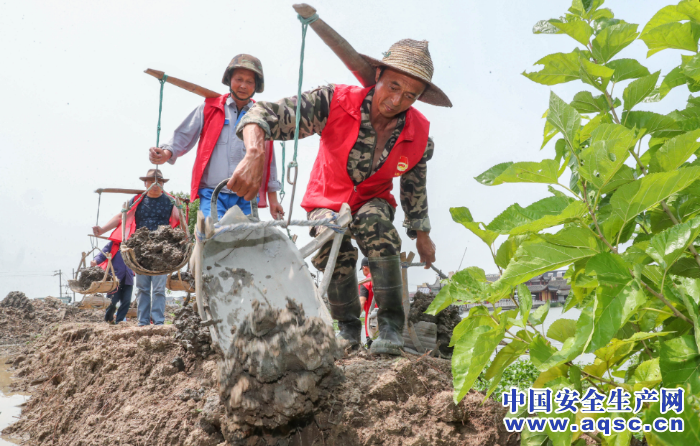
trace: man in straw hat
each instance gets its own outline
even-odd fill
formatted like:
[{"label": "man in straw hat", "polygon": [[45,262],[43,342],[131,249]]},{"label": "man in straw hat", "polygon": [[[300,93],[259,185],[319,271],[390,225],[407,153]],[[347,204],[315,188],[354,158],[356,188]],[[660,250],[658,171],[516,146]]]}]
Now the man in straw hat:
[{"label": "man in straw hat", "polygon": [[[174,228],[180,224],[180,215],[178,209],[163,190],[163,186],[169,179],[164,178],[161,171],[157,169],[149,169],[145,176],[140,177],[147,189],[147,193],[134,196],[129,202],[130,207],[126,217],[126,240],[130,238],[136,230],[142,227],[147,227],[149,231],[156,231],[159,226],[168,225]],[[150,325],[151,319],[155,325],[162,325],[165,321],[166,287],[167,275],[151,276],[137,274],[135,282],[137,291],[138,307],[138,326],[145,326]],[[112,256],[115,256],[122,241],[122,233],[121,228],[122,218],[121,213],[115,216],[104,226],[93,226],[93,233],[98,236],[110,230],[115,229],[109,237],[112,242]],[[157,181],[157,186],[151,187]]]},{"label": "man in straw hat", "polygon": [[[189,152],[199,140],[192,174],[190,200],[200,199],[200,208],[206,217],[210,215],[210,202],[215,188],[221,181],[231,178],[234,170],[245,154],[243,143],[235,134],[236,125],[254,103],[252,97],[256,92],[262,93],[264,89],[264,77],[261,61],[252,55],[240,54],[233,58],[223,74],[222,83],[231,91],[221,96],[207,99],[190,113],[176,129],[171,140],[160,147],[152,147],[149,151],[149,159],[152,163],[161,164],[168,162],[173,165],[177,158]],[[283,208],[277,198],[277,192],[282,188],[277,178],[276,164],[271,141],[266,148],[266,181],[262,183],[259,192],[260,198],[259,207],[267,207],[268,203],[273,218],[277,218],[284,214]],[[225,187],[218,196],[217,205],[218,218],[222,217],[228,209],[237,206],[246,214],[251,214],[250,199],[245,200]]]},{"label": "man in straw hat", "polygon": [[[404,39],[392,45],[381,61],[367,56],[362,56],[376,68],[376,85],[366,88],[343,85],[330,85],[302,94],[300,138],[315,134],[321,134],[320,148],[301,207],[307,210],[310,219],[321,219],[339,211],[342,203],[347,202],[351,207],[353,215],[349,233],[344,238],[328,292],[332,316],[339,322],[340,336],[353,348],[360,345],[361,313],[355,269],[358,253],[351,243],[351,233],[364,255],[368,257],[378,311],[379,337],[372,343],[371,352],[399,355],[403,344],[404,311],[402,305],[402,285],[400,259],[401,239],[393,224],[396,202],[391,192],[393,178],[400,175],[401,201],[406,217],[403,225],[416,244],[421,260],[429,266],[435,259],[435,247],[430,238],[426,185],[427,162],[433,155],[433,144],[428,135],[429,121],[411,105],[418,100],[434,105],[450,107],[451,103],[447,96],[432,83],[433,66],[426,41]],[[275,103],[261,102],[254,105],[238,125],[237,131],[248,151],[228,184],[229,189],[246,198],[253,198],[262,180],[263,163],[262,149],[266,140],[288,140],[294,138],[297,97],[289,97]],[[331,246],[329,241],[312,261],[319,270],[325,269]],[[323,229],[311,230],[315,236]]]}]

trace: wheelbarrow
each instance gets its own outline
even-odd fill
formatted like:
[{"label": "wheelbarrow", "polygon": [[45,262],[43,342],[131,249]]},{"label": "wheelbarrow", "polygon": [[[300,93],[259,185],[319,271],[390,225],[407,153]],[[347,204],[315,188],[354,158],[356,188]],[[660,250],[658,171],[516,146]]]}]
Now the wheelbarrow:
[{"label": "wheelbarrow", "polygon": [[[233,331],[253,309],[252,304],[254,300],[268,303],[271,307],[285,308],[289,297],[302,305],[307,316],[315,316],[332,325],[333,321],[323,299],[326,293],[337,258],[344,232],[351,220],[350,207],[345,203],[338,214],[323,220],[293,220],[289,222],[282,220],[260,221],[257,217],[257,207],[253,199],[251,217],[247,216],[236,206],[228,210],[219,222],[217,216],[217,198],[227,179],[215,188],[211,200],[211,216],[205,219],[200,210],[197,217],[196,240],[192,260],[196,289],[197,310],[204,326],[208,326],[213,340],[224,352],[228,352]],[[316,285],[304,260],[332,239],[333,243],[326,270],[320,285]],[[304,247],[298,248],[281,229],[290,226],[326,226],[333,230],[326,230]]]}]

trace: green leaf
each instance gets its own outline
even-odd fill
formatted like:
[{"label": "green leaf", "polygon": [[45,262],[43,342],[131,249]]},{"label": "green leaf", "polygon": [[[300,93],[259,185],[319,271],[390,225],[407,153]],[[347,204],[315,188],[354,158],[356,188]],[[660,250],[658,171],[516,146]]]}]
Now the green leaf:
[{"label": "green leaf", "polygon": [[603,113],[609,111],[610,108],[607,101],[606,97],[602,94],[594,97],[590,91],[581,91],[575,95],[570,105],[576,109],[579,113]]},{"label": "green leaf", "polygon": [[495,185],[494,182],[496,178],[497,178],[513,164],[513,162],[506,162],[495,165],[475,178],[479,183],[489,186]]},{"label": "green leaf", "polygon": [[529,73],[525,72],[521,73],[532,81],[545,85],[554,85],[573,81],[579,79],[579,66],[580,50],[576,49],[571,53],[556,53],[548,55],[536,62],[535,65],[544,65],[543,69],[537,72]]},{"label": "green leaf", "polygon": [[558,134],[558,130],[547,121],[545,121],[545,124],[543,134],[543,142],[540,149],[544,148],[551,139]]},{"label": "green leaf", "polygon": [[697,419],[700,419],[700,411],[696,405],[691,403],[686,392],[683,413],[677,414],[673,411],[669,411],[661,415],[660,406],[660,402],[653,403],[648,410],[644,411],[644,423],[652,425],[653,421],[659,418],[666,419],[670,427],[670,418],[682,418],[684,430],[680,432],[672,432],[669,430],[662,432],[653,430],[645,434],[649,438],[654,440],[648,443],[654,446],[674,446],[683,445],[687,446],[700,444],[700,424]]},{"label": "green leaf", "polygon": [[630,129],[636,128],[639,130],[645,130],[648,135],[656,132],[674,128],[675,124],[675,120],[667,116],[647,111],[624,111],[622,117],[622,122],[624,126]]},{"label": "green leaf", "polygon": [[680,279],[681,285],[678,287],[680,292],[683,303],[686,308],[694,327],[694,335],[697,347],[700,349],[700,311],[699,307],[700,301],[700,283],[696,280],[684,278],[685,279]]},{"label": "green leaf", "polygon": [[677,10],[678,12],[686,15],[692,21],[696,23],[700,23],[700,4],[693,0],[682,0],[677,6]]},{"label": "green leaf", "polygon": [[634,280],[625,285],[602,286],[597,289],[596,296],[598,303],[598,307],[596,312],[595,329],[589,346],[588,351],[594,351],[608,344],[615,334],[646,301],[646,297],[639,284]]},{"label": "green leaf", "polygon": [[524,234],[530,232],[538,232],[544,229],[575,221],[581,219],[583,215],[587,213],[587,208],[584,202],[578,201],[572,201],[559,215],[547,215],[537,220],[517,227],[511,230],[510,234],[515,235]]},{"label": "green leaf", "polygon": [[532,432],[525,427],[521,434],[521,439],[520,446],[546,446],[548,441],[548,437],[546,433],[542,433]]},{"label": "green leaf", "polygon": [[700,215],[686,222],[674,226],[654,236],[651,240],[646,252],[652,258],[667,272],[674,262],[675,263],[681,255],[700,234]]},{"label": "green leaf", "polygon": [[593,33],[593,29],[583,20],[579,20],[566,22],[556,19],[550,19],[548,22],[560,30],[585,46],[588,46],[589,40]]},{"label": "green leaf", "polygon": [[453,385],[454,387],[454,400],[455,404],[459,403],[471,388],[474,382],[483,370],[491,355],[505,335],[504,334],[505,324],[501,327],[497,328],[493,328],[486,326],[480,326],[463,335],[456,343],[452,359]]},{"label": "green leaf", "polygon": [[650,388],[661,382],[662,378],[659,366],[659,357],[642,362],[635,370],[633,376],[635,387],[634,391],[640,391],[642,387],[646,387]]},{"label": "green leaf", "polygon": [[550,302],[548,301],[543,305],[542,305],[535,310],[530,316],[529,321],[534,325],[539,325],[543,323],[547,316],[550,308]]},{"label": "green leaf", "polygon": [[645,26],[640,36],[640,38],[654,29],[660,26],[675,22],[688,20],[688,16],[679,11],[676,5],[670,5],[663,8],[656,13]]},{"label": "green leaf", "polygon": [[556,233],[552,234],[543,233],[538,235],[547,242],[558,245],[573,247],[581,247],[590,248],[594,250],[599,250],[597,239],[590,230],[580,226],[568,225]]},{"label": "green leaf", "polygon": [[580,153],[581,165],[578,171],[582,177],[594,185],[597,189],[601,189],[608,183],[621,167],[629,156],[629,148],[634,146],[636,140],[634,132],[620,125],[610,124],[600,126],[592,132],[590,146]]},{"label": "green leaf", "polygon": [[517,204],[511,205],[485,227],[489,230],[505,234],[518,227],[535,221],[547,215],[557,215],[563,211],[573,200],[567,197],[554,196],[542,199],[524,208]]},{"label": "green leaf", "polygon": [[547,120],[556,128],[561,132],[568,145],[571,150],[575,150],[578,146],[578,141],[576,137],[576,133],[580,127],[581,117],[575,108],[566,103],[553,92],[550,93],[549,110]]},{"label": "green leaf", "polygon": [[656,161],[653,165],[657,166],[663,171],[671,171],[676,169],[683,165],[700,147],[700,142],[697,141],[700,139],[700,130],[696,130],[678,136],[669,140],[657,151],[653,157]]},{"label": "green leaf", "polygon": [[453,221],[460,223],[476,235],[489,246],[491,246],[498,236],[499,234],[482,228],[483,223],[474,221],[468,208],[464,207],[460,207],[456,208],[450,208],[450,212],[452,216]]},{"label": "green leaf", "polygon": [[[611,117],[609,113],[598,115],[592,119],[581,129],[579,137],[579,141],[585,141],[590,138],[591,134],[595,129],[601,125],[606,124],[610,124],[613,122]],[[615,100],[618,106],[620,105],[618,99]]]},{"label": "green leaf", "polygon": [[693,394],[700,392],[700,355],[694,337],[690,334],[661,342],[660,357],[660,368],[663,380],[664,387],[672,387],[689,385]]},{"label": "green leaf", "polygon": [[640,37],[646,44],[649,49],[647,56],[648,57],[662,50],[672,48],[697,52],[698,48],[698,38],[700,38],[700,25],[690,22],[682,23],[668,23],[654,28],[647,32],[643,33]]},{"label": "green leaf", "polygon": [[682,71],[684,75],[696,81],[700,81],[700,56],[696,54],[695,56],[686,56],[683,58]]},{"label": "green leaf", "polygon": [[[544,371],[565,363],[574,359],[583,353],[591,341],[591,337],[594,332],[594,314],[596,311],[596,305],[595,300],[591,300],[590,304],[583,308],[577,321],[574,336],[565,339],[562,348],[558,352],[555,348],[547,359],[541,354],[545,352],[540,352],[538,358],[539,365],[536,365],[538,369]],[[531,358],[532,356],[532,343],[531,345]]]},{"label": "green leaf", "polygon": [[606,236],[609,240],[629,222],[642,212],[674,194],[684,189],[694,182],[700,174],[700,167],[693,167],[689,168],[681,168],[672,172],[655,173],[647,175],[641,179],[622,186],[614,193],[610,201],[612,216],[603,223],[603,229]]},{"label": "green leaf", "polygon": [[490,366],[486,371],[483,377],[488,380],[492,380],[491,384],[485,397],[488,398],[497,387],[501,380],[504,370],[519,358],[527,350],[528,344],[517,340],[515,340],[510,342],[499,351],[493,360]]},{"label": "green leaf", "polygon": [[625,80],[634,79],[650,75],[649,70],[634,59],[617,59],[607,63],[606,66],[614,70],[611,80],[617,83]]},{"label": "green leaf", "polygon": [[615,25],[607,27],[601,31],[591,43],[592,54],[594,59],[599,63],[606,63],[616,54],[633,42],[637,38],[638,34],[637,29],[638,25],[621,22]]},{"label": "green leaf", "polygon": [[[475,178],[480,182],[487,185],[498,185],[504,183],[535,183],[556,184],[560,175],[559,163],[554,160],[546,159],[540,162],[519,162],[510,164],[503,172],[492,180],[490,180],[490,174],[488,171]],[[489,184],[485,183],[482,179],[491,183]]]},{"label": "green leaf", "polygon": [[623,93],[624,110],[631,110],[636,105],[643,101],[646,97],[652,93],[656,86],[657,81],[660,74],[660,70],[650,75],[640,78],[630,83],[625,89]]},{"label": "green leaf", "polygon": [[619,255],[607,252],[598,254],[589,260],[586,266],[587,273],[596,275],[599,285],[614,286],[622,286],[626,285],[632,280],[632,276],[630,272],[630,267]]},{"label": "green leaf", "polygon": [[659,92],[661,98],[665,97],[673,88],[686,84],[686,77],[681,67],[679,66],[671,70],[664,78],[660,86]]},{"label": "green leaf", "polygon": [[624,185],[636,180],[635,175],[633,169],[626,165],[622,165],[618,171],[610,180],[606,186],[601,189],[601,193],[607,194]]},{"label": "green leaf", "polygon": [[503,269],[507,268],[507,266],[517,250],[520,245],[524,240],[527,236],[511,236],[504,242],[500,246],[496,254],[495,261],[497,265]]},{"label": "green leaf", "polygon": [[599,65],[591,62],[581,57],[580,61],[581,65],[580,72],[581,79],[583,82],[593,86],[601,91],[605,91],[606,88],[610,79],[615,71],[603,65]]},{"label": "green leaf", "polygon": [[542,243],[532,243],[520,246],[514,258],[510,263],[499,280],[493,285],[498,289],[505,286],[514,286],[545,272],[557,269],[570,264],[580,259],[586,258],[597,254],[597,251],[590,248],[578,247],[567,247],[544,242]]},{"label": "green leaf", "polygon": [[574,336],[576,332],[576,321],[569,319],[562,319],[564,318],[555,320],[549,328],[547,332],[547,337],[558,341],[563,343],[569,338]]},{"label": "green leaf", "polygon": [[517,286],[518,299],[519,311],[522,317],[524,323],[526,323],[529,317],[530,311],[532,307],[532,295],[528,288],[525,284],[521,284]]},{"label": "green leaf", "polygon": [[694,258],[683,257],[685,258],[681,258],[673,264],[669,271],[669,273],[674,275],[696,279],[700,278],[700,268]]},{"label": "green leaf", "polygon": [[435,315],[450,305],[454,303],[460,304],[475,303],[483,301],[487,298],[486,292],[486,280],[484,272],[481,268],[475,267],[469,267],[458,272],[451,277],[446,285],[442,287],[425,312],[426,314]]}]

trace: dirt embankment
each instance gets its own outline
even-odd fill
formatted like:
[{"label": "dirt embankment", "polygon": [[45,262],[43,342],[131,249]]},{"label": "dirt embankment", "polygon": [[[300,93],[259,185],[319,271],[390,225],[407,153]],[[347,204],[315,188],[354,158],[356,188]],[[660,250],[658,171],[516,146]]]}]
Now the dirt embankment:
[{"label": "dirt embankment", "polygon": [[[187,307],[179,312],[174,325],[140,328],[126,325],[86,324],[65,324],[26,347],[15,360],[17,387],[34,392],[19,420],[4,432],[24,438],[32,445],[95,445],[272,446],[326,445],[331,446],[380,445],[519,446],[519,435],[505,433],[502,422],[503,408],[491,400],[481,407],[482,394],[471,393],[456,407],[452,402],[452,387],[449,361],[428,357],[372,357],[364,352],[313,368],[298,356],[326,358],[333,348],[307,345],[308,352],[289,355],[285,342],[295,343],[294,336],[282,336],[261,317],[252,325],[239,327],[243,334],[237,339],[253,341],[250,347],[238,346],[239,364],[233,373],[220,375],[219,364],[221,353],[207,344],[210,340],[197,328],[198,317]],[[261,343],[278,348],[288,362],[281,378],[275,365],[279,355],[254,363],[270,365],[253,373],[244,355],[255,355]],[[274,430],[248,423],[248,429],[240,429],[253,412],[265,418],[266,403],[279,397],[280,405],[270,408],[279,426]],[[228,413],[220,395],[219,376],[228,377],[241,392],[236,400],[259,404],[256,408],[246,403],[239,407],[227,400]],[[298,310],[288,308],[278,323],[296,325],[295,331],[313,340],[314,323],[300,319]],[[294,390],[293,400],[274,392]],[[310,378],[303,368],[310,368],[315,377]],[[286,404],[290,405],[287,419],[283,419]],[[305,409],[294,412],[300,400]],[[223,394],[229,399],[235,392]]]},{"label": "dirt embankment", "polygon": [[59,323],[74,322],[96,322],[102,320],[100,311],[83,310],[65,304],[58,299],[50,297],[41,300],[37,299],[30,300],[21,292],[10,292],[0,303],[0,355],[8,354],[40,335],[45,335]]},{"label": "dirt embankment", "polygon": [[125,245],[129,248],[133,249],[140,266],[148,270],[155,271],[164,271],[171,270],[179,265],[183,262],[186,251],[186,243],[187,237],[184,231],[166,226],[161,226],[156,230],[151,232],[145,227],[140,228],[126,241]]},{"label": "dirt embankment", "polygon": [[448,347],[451,339],[454,327],[461,321],[458,309],[452,306],[445,309],[436,316],[429,315],[424,313],[435,297],[436,295],[417,292],[414,296],[409,315],[409,320],[415,323],[421,321],[429,322],[437,324],[437,344],[442,354],[446,356],[451,356],[454,349],[453,347]]}]

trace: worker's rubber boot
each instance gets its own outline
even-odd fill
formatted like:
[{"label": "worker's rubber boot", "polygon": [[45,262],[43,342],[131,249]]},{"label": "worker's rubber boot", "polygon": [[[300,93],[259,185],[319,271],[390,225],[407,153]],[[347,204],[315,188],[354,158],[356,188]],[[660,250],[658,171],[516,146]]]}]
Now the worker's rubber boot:
[{"label": "worker's rubber boot", "polygon": [[402,281],[400,260],[398,255],[385,257],[369,257],[369,266],[372,276],[374,297],[378,306],[378,337],[372,343],[369,351],[373,354],[379,354],[400,355],[403,348],[403,332],[405,315],[402,300]]},{"label": "worker's rubber boot", "polygon": [[331,317],[338,321],[339,331],[337,339],[345,341],[341,343],[341,348],[357,349],[360,345],[361,330],[362,326],[360,319],[361,309],[359,298],[358,281],[355,274],[351,274],[338,280],[331,279],[327,293],[330,306]]}]

